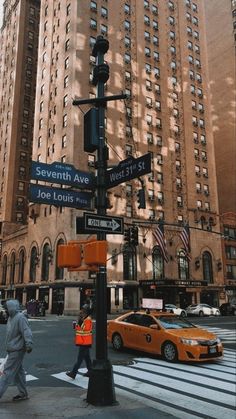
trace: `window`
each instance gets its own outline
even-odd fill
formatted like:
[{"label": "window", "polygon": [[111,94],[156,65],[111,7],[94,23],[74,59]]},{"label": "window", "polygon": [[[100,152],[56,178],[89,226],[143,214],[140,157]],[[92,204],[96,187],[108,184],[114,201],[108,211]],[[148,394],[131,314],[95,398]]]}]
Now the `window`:
[{"label": "window", "polygon": [[192,23],[197,26],[198,26],[198,18],[194,16],[192,18]]},{"label": "window", "polygon": [[67,115],[66,113],[63,117],[63,127],[66,127],[67,125]]},{"label": "window", "polygon": [[158,22],[154,20],[153,21],[153,28],[156,32],[158,29]]},{"label": "window", "polygon": [[150,26],[150,19],[146,14],[144,17],[144,23],[148,26]]},{"label": "window", "polygon": [[107,35],[108,31],[108,27],[106,25],[102,24],[101,25],[101,34],[106,35]]},{"label": "window", "polygon": [[65,51],[68,51],[70,47],[70,39],[68,39],[65,43]]},{"label": "window", "polygon": [[183,200],[182,196],[178,195],[177,198],[177,206],[179,207],[183,207]]},{"label": "window", "polygon": [[97,28],[97,21],[95,19],[91,18],[90,21],[90,26],[91,28],[96,30]]},{"label": "window", "polygon": [[97,11],[97,3],[94,1],[90,1],[90,9],[94,11]]},{"label": "window", "polygon": [[164,278],[164,262],[161,250],[158,246],[156,246],[153,248],[152,255],[153,275],[153,279],[154,281],[159,280]]},{"label": "window", "polygon": [[229,259],[236,259],[236,247],[232,246],[226,246],[225,248],[226,254],[226,258]]},{"label": "window", "polygon": [[69,76],[66,76],[64,79],[64,88],[67,88],[69,83]]},{"label": "window", "polygon": [[125,30],[130,31],[131,29],[131,23],[127,20],[125,20],[124,25]]},{"label": "window", "polygon": [[68,104],[68,95],[65,95],[63,99],[63,107],[66,107]]},{"label": "window", "polygon": [[129,48],[131,45],[131,39],[129,37],[125,36],[124,40],[125,44],[125,46]]},{"label": "window", "polygon": [[48,281],[49,277],[49,266],[51,259],[52,252],[48,243],[46,243],[43,248],[42,257],[42,263],[41,280],[44,281]]},{"label": "window", "polygon": [[150,41],[151,39],[151,37],[150,32],[145,31],[144,34],[144,38],[146,41]]},{"label": "window", "polygon": [[161,88],[159,84],[156,84],[154,85],[155,93],[159,95],[161,92]]},{"label": "window", "polygon": [[130,5],[126,4],[125,3],[124,8],[125,13],[129,15],[131,10]]},{"label": "window", "polygon": [[22,249],[19,254],[19,260],[18,277],[18,283],[23,283],[24,281],[24,276],[25,260],[25,253],[23,249]]},{"label": "window", "polygon": [[175,21],[174,17],[170,16],[169,17],[169,22],[171,25],[175,25]]},{"label": "window", "polygon": [[131,205],[126,205],[126,216],[130,218],[132,218],[133,214],[132,207]]},{"label": "window", "polygon": [[210,253],[208,251],[204,251],[202,256],[203,274],[203,279],[209,283],[213,283],[214,282],[213,277],[212,261],[212,257]]},{"label": "window", "polygon": [[103,7],[101,7],[101,15],[102,17],[107,19],[108,17],[108,12],[107,8]]},{"label": "window", "polygon": [[131,62],[131,55],[127,53],[125,53],[124,60],[124,61],[126,64],[130,64]]},{"label": "window", "polygon": [[69,68],[69,58],[68,56],[65,60],[64,68],[67,69]]},{"label": "window", "polygon": [[186,255],[184,251],[182,250],[180,250],[177,255],[178,263],[179,280],[188,280],[189,278],[189,263]]},{"label": "window", "polygon": [[68,23],[67,21],[66,28],[66,33],[69,33],[70,31],[70,24],[71,26],[70,20]]},{"label": "window", "polygon": [[155,78],[159,78],[160,76],[160,69],[156,67],[154,67],[154,74]]},{"label": "window", "polygon": [[152,82],[150,80],[146,80],[146,90],[151,91],[152,89]]},{"label": "window", "polygon": [[14,284],[15,279],[15,275],[16,261],[15,253],[13,252],[10,259],[10,284]]},{"label": "window", "polygon": [[126,144],[125,147],[125,154],[127,158],[129,156],[132,155],[132,146],[128,144]]},{"label": "window", "polygon": [[71,12],[71,4],[68,4],[67,9],[66,7],[66,12],[67,16],[69,16]]},{"label": "window", "polygon": [[157,46],[159,45],[159,38],[155,35],[153,35],[153,44]]},{"label": "window", "polygon": [[155,51],[154,50],[153,55],[155,61],[159,61],[159,53]]},{"label": "window", "polygon": [[149,114],[146,115],[146,120],[147,124],[151,126],[152,124],[152,116]]},{"label": "window", "polygon": [[201,200],[197,200],[197,208],[201,209],[202,207],[202,201]]},{"label": "window", "polygon": [[149,74],[151,73],[151,65],[148,63],[146,63],[145,66],[146,73]]}]

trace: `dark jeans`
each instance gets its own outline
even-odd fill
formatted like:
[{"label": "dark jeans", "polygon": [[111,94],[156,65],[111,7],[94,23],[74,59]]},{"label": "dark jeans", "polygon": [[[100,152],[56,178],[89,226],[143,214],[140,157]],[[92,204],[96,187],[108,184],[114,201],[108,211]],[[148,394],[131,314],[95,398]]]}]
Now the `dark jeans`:
[{"label": "dark jeans", "polygon": [[88,372],[91,368],[92,364],[90,356],[90,347],[88,346],[79,346],[79,350],[78,355],[77,362],[75,363],[71,372],[75,375],[76,375],[84,359]]}]

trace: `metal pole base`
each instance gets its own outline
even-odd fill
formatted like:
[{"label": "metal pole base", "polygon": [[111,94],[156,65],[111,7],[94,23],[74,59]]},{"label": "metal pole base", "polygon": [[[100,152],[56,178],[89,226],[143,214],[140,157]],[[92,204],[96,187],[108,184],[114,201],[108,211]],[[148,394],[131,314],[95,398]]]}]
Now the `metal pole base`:
[{"label": "metal pole base", "polygon": [[112,367],[109,360],[94,360],[92,370],[91,368],[88,388],[87,397],[87,402],[93,405],[98,406],[109,406],[117,404],[115,396],[115,391],[113,377],[113,372]]}]

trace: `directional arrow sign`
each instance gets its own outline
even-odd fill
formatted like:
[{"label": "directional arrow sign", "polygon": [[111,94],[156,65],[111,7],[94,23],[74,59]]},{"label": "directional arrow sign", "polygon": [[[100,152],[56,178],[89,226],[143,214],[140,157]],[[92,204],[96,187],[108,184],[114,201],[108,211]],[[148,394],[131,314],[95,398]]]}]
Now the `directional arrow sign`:
[{"label": "directional arrow sign", "polygon": [[42,203],[50,205],[69,207],[80,209],[85,209],[83,208],[90,209],[91,207],[91,202],[93,197],[92,193],[86,192],[78,192],[72,191],[68,189],[54,188],[36,184],[29,184],[29,199],[31,202]]},{"label": "directional arrow sign", "polygon": [[148,153],[136,159],[132,156],[120,162],[118,166],[106,172],[106,185],[108,189],[125,182],[151,172],[151,153]]},{"label": "directional arrow sign", "polygon": [[84,227],[86,231],[101,231],[112,234],[123,234],[123,218],[117,217],[104,216],[96,215],[89,213],[84,213]]},{"label": "directional arrow sign", "polygon": [[90,189],[95,189],[95,176],[91,173],[79,171],[72,165],[59,162],[53,162],[52,164],[48,164],[35,161],[32,161],[31,168],[31,178],[36,180],[40,180],[48,182],[68,185],[79,188]]}]

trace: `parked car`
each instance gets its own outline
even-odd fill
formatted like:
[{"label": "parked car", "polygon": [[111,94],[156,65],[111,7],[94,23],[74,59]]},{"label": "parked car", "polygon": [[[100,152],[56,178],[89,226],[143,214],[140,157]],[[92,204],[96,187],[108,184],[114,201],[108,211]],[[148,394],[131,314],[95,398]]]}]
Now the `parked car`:
[{"label": "parked car", "polygon": [[147,352],[157,355],[161,355],[167,361],[171,362],[179,360],[182,361],[208,361],[214,359],[218,359],[223,356],[223,347],[219,338],[213,333],[209,332],[194,325],[184,318],[168,313],[157,311],[142,310],[138,311],[131,311],[113,320],[108,320],[108,341],[111,342],[115,350],[120,350],[125,347]]},{"label": "parked car", "polygon": [[207,304],[193,304],[189,306],[188,306],[186,310],[188,315],[207,316],[213,315],[215,316],[219,316],[220,314],[220,310]]},{"label": "parked car", "polygon": [[2,304],[0,304],[0,324],[4,324],[8,322],[7,321],[8,318],[6,310]]},{"label": "parked car", "polygon": [[182,309],[183,308],[178,308],[176,305],[172,304],[165,304],[165,310],[168,312],[173,313],[182,317],[186,317],[187,315],[187,314],[186,310]]},{"label": "parked car", "polygon": [[221,315],[236,315],[236,304],[232,303],[224,303],[219,307]]}]

